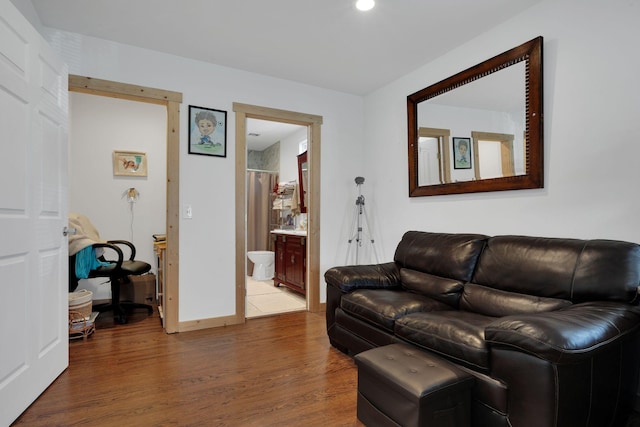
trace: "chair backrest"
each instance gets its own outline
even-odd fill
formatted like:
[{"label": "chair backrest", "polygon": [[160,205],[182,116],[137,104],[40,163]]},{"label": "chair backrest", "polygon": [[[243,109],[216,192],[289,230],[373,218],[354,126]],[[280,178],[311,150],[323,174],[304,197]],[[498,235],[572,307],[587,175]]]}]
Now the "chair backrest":
[{"label": "chair backrest", "polygon": [[69,292],[72,292],[76,290],[79,284],[79,280],[75,274],[76,254],[69,256],[69,270],[68,276]]}]

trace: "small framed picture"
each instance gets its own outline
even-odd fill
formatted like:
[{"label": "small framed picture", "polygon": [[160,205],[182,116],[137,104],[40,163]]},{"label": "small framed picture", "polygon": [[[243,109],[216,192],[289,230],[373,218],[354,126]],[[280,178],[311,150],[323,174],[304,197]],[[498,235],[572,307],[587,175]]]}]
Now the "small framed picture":
[{"label": "small framed picture", "polygon": [[124,151],[119,151],[117,150],[113,152],[113,174],[117,176],[138,176],[147,177],[147,158],[146,153],[142,152]]},{"label": "small framed picture", "polygon": [[194,106],[189,106],[189,154],[195,154],[222,157],[226,157],[227,144],[226,143],[226,111]]},{"label": "small framed picture", "polygon": [[472,165],[471,160],[471,138],[453,137],[454,169],[471,169]]}]

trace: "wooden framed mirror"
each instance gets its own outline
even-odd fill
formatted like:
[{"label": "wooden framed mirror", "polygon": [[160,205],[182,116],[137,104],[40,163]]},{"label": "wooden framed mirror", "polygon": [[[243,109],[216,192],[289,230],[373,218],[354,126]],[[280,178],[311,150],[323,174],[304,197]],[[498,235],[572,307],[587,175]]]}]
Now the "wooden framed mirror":
[{"label": "wooden framed mirror", "polygon": [[409,197],[537,188],[543,188],[543,131],[542,36],[534,39],[412,94],[407,97],[408,133]]}]

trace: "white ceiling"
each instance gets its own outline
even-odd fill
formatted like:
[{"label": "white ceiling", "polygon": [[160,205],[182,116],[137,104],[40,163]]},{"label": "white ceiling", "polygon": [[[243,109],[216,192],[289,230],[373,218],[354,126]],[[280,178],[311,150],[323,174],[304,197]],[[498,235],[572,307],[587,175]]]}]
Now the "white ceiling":
[{"label": "white ceiling", "polygon": [[280,141],[300,130],[302,126],[277,122],[261,120],[249,118],[247,121],[247,135],[246,139],[247,147],[253,150],[262,151],[275,143]]},{"label": "white ceiling", "polygon": [[42,25],[208,62],[353,94],[365,95],[416,69],[542,0],[376,0],[376,8],[367,12],[359,12],[353,5],[353,0],[11,0],[19,9],[35,11]]},{"label": "white ceiling", "polygon": [[[416,69],[542,0],[376,0],[376,8],[367,12],[360,12],[354,8],[354,0],[10,0],[37,26],[41,25],[275,77],[357,95],[365,95]],[[291,134],[298,127],[255,120],[247,132],[261,133],[260,137],[247,136],[247,144],[252,149],[261,150]]]}]

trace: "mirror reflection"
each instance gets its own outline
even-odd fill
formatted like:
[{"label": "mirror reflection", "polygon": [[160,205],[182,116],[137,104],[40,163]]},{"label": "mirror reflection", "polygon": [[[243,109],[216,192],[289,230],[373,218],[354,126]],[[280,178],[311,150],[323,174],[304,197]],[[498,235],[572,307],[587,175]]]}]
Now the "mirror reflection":
[{"label": "mirror reflection", "polygon": [[542,38],[539,37],[416,93],[408,96],[410,196],[445,194],[525,188],[538,188],[542,186],[542,111],[541,58]]},{"label": "mirror reflection", "polygon": [[308,172],[307,151],[306,151],[298,155],[298,164],[299,188],[300,210],[303,214],[307,212],[308,202]]},{"label": "mirror reflection", "polygon": [[[457,89],[420,103],[418,107],[418,186],[520,175],[525,174],[524,149],[525,105],[525,77],[524,63],[519,63],[477,80]],[[442,134],[428,130],[442,127]],[[451,151],[447,156],[443,155],[444,151]]]}]

